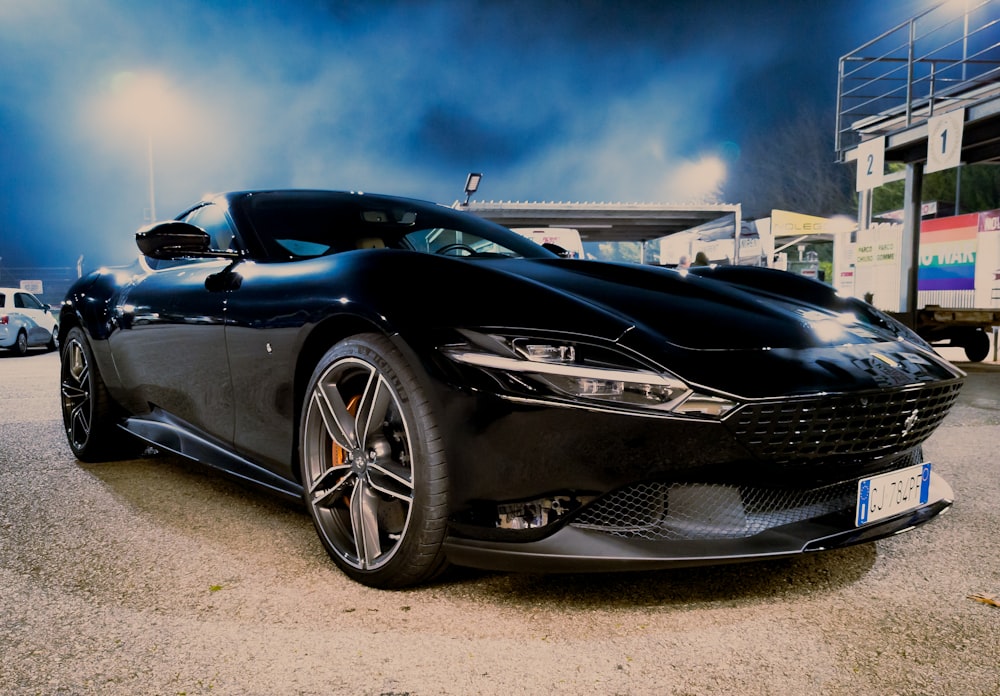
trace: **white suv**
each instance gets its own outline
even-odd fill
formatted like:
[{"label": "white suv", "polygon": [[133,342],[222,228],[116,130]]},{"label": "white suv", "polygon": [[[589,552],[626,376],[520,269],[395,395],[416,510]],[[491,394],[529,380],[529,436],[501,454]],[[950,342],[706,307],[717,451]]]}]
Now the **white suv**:
[{"label": "white suv", "polygon": [[11,350],[19,355],[25,355],[30,347],[45,347],[53,351],[57,346],[58,329],[56,317],[49,306],[40,302],[36,296],[29,292],[15,288],[0,288],[0,348]]}]

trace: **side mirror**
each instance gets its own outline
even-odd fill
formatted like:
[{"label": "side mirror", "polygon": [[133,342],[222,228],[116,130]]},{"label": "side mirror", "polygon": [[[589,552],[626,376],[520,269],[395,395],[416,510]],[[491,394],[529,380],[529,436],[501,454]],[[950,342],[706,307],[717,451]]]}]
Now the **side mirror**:
[{"label": "side mirror", "polygon": [[135,235],[136,244],[143,255],[156,259],[166,260],[186,257],[207,255],[210,248],[210,237],[204,230],[189,223],[178,221],[168,221],[151,224],[137,231]]},{"label": "side mirror", "polygon": [[135,234],[136,244],[143,255],[160,260],[167,260],[196,257],[209,258],[239,258],[239,253],[234,251],[211,249],[211,237],[202,229],[189,223],[180,221],[163,221],[139,229]]}]

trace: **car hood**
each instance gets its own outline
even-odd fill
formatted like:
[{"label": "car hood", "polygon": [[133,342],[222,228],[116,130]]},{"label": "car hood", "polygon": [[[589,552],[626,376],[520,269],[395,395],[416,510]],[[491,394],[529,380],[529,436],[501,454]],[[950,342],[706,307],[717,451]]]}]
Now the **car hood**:
[{"label": "car hood", "polygon": [[[454,328],[524,335],[564,336],[613,344],[691,383],[751,398],[847,390],[860,390],[960,378],[962,373],[935,354],[931,348],[908,329],[856,299],[840,297],[827,285],[783,271],[731,267],[684,272],[660,267],[566,259],[467,259],[385,249],[350,252],[303,263],[323,266],[301,274],[316,284],[314,289],[300,283],[298,290],[304,297],[335,293],[339,305],[352,305],[343,298],[354,292],[373,320],[414,343],[431,344]],[[326,279],[337,279],[336,288],[326,287]]]},{"label": "car hood", "polygon": [[[650,358],[690,382],[755,398],[778,394],[870,389],[961,378],[964,374],[944,360],[912,332],[858,300],[840,297],[825,284],[781,271],[737,268],[686,272],[658,267],[561,259],[520,259],[498,263],[482,262],[483,273],[507,275],[509,283],[478,280],[478,288],[495,288],[496,293],[470,293],[484,310],[477,316],[498,326],[531,328],[524,316],[538,317],[544,307],[544,328],[552,331],[600,336]],[[474,260],[465,266],[481,265]]]},{"label": "car hood", "polygon": [[[710,351],[797,349],[901,340],[900,326],[883,322],[885,318],[863,303],[838,296],[830,286],[784,272],[761,269],[706,270],[704,275],[636,264],[613,264],[571,260],[563,261],[520,260],[504,266],[503,270],[538,284],[534,291],[538,303],[549,302],[554,308],[567,301],[595,318],[618,319],[618,326],[653,335],[679,349]],[[904,338],[915,339],[910,333]]]},{"label": "car hood", "polygon": [[821,314],[825,319],[834,316],[835,312],[797,299],[690,273],[633,264],[612,264],[581,261],[542,262],[535,261],[512,264],[511,269],[521,276],[535,281],[553,291],[560,292],[631,325],[662,335],[666,341],[680,348],[707,350],[759,349],[779,347],[803,348],[817,344],[812,326]]}]

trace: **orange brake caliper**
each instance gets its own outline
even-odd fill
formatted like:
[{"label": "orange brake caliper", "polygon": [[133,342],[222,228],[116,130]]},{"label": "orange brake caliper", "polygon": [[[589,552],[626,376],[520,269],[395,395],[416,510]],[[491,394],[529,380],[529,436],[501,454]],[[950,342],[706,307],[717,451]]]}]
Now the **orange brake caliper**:
[{"label": "orange brake caliper", "polygon": [[[349,462],[349,455],[347,451],[341,447],[331,438],[332,457],[334,466],[341,466]],[[353,416],[357,414],[358,407],[361,396],[355,394],[349,401],[346,406],[349,414]],[[348,500],[345,495],[345,502]]]}]

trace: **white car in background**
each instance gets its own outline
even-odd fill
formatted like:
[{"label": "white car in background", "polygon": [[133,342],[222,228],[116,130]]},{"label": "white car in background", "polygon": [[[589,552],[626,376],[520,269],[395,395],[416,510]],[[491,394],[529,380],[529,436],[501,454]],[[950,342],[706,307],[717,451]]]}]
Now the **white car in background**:
[{"label": "white car in background", "polygon": [[510,228],[515,232],[532,240],[538,245],[554,244],[562,248],[567,253],[561,254],[572,258],[586,259],[580,232],[576,229],[551,227],[541,227],[539,228]]},{"label": "white car in background", "polygon": [[16,288],[0,288],[0,348],[10,350],[19,355],[25,355],[30,347],[44,347],[52,351],[57,347],[58,333],[57,318],[48,305],[43,303],[32,293]]}]

